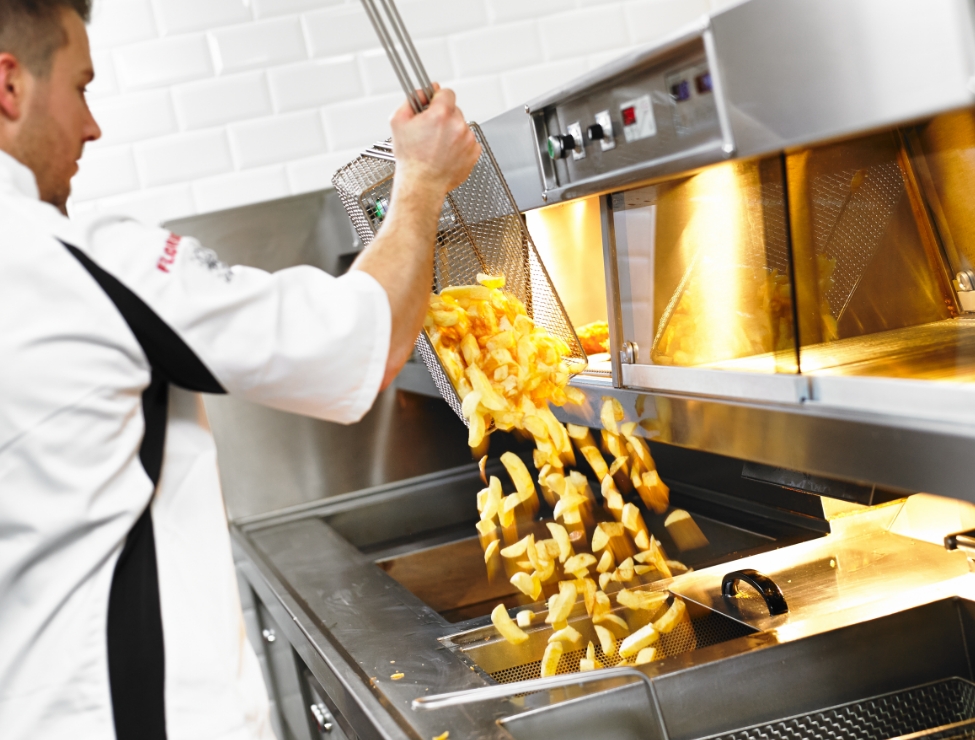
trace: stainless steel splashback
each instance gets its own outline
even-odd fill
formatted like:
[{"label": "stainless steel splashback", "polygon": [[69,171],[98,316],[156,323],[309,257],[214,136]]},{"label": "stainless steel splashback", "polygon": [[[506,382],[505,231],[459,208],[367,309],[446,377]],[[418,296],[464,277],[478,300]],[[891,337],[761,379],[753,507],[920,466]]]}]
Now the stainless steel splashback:
[{"label": "stainless steel splashback", "polygon": [[[521,208],[529,209],[688,170],[728,159],[752,157],[901,125],[972,105],[975,68],[975,25],[971,0],[936,0],[891,4],[882,0],[751,0],[703,18],[669,38],[614,61],[526,104],[531,116],[496,118],[504,127],[484,127],[495,150],[506,148],[500,139],[511,138],[517,150],[533,139],[534,159],[542,174],[533,198],[529,189],[513,188]],[[501,163],[506,175],[518,183],[528,164]],[[572,145],[550,154],[546,147],[554,136],[557,151],[572,136]]]}]

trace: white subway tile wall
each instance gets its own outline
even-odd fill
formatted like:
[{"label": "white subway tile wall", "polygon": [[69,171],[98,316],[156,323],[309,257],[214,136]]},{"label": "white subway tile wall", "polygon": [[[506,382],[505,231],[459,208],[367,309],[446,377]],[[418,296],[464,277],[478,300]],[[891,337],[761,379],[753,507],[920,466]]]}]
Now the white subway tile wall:
[{"label": "white subway tile wall", "polygon": [[[116,211],[153,223],[325,188],[335,170],[353,159],[362,148],[389,135],[388,119],[404,97],[358,0],[96,0],[89,30],[97,79],[88,87],[91,107],[103,130],[103,139],[86,147],[69,204],[69,212]],[[459,103],[469,120],[485,120],[675,30],[700,16],[741,0],[399,0],[399,7],[432,77],[457,91]]]}]

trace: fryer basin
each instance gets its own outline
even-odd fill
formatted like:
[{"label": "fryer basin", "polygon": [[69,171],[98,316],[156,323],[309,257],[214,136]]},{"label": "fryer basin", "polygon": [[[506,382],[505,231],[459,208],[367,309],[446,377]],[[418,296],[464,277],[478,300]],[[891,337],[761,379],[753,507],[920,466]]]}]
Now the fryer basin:
[{"label": "fryer basin", "polygon": [[712,737],[706,740],[833,740],[903,740],[908,737],[971,737],[975,730],[975,683],[956,677],[826,709]]},{"label": "fryer basin", "polygon": [[656,674],[651,666],[652,695],[640,684],[632,684],[536,709],[502,720],[503,727],[517,740],[541,740],[591,737],[601,727],[615,738],[666,738],[670,740],[750,740],[762,738],[869,738],[878,740],[969,737],[975,735],[968,720],[975,718],[975,689],[972,672],[975,642],[975,602],[951,598],[790,642],[781,643],[697,665],[689,670]]},{"label": "fryer basin", "polygon": [[[364,503],[324,516],[325,522],[361,552],[372,558],[376,565],[449,622],[458,623],[485,618],[499,602],[510,609],[529,607],[531,602],[504,578],[489,581],[475,527],[478,520],[475,492],[483,487],[476,470],[395,496]],[[634,497],[651,534],[662,543],[668,556],[696,570],[820,536],[821,532],[782,522],[761,512],[760,508],[748,514],[734,509],[736,499],[711,492],[700,493],[675,487],[671,493],[671,505],[689,511],[709,541],[707,546],[681,553],[663,524],[667,515],[656,515]],[[551,510],[543,504],[539,519],[534,525],[536,539],[550,537],[543,521],[551,521]],[[488,474],[499,474],[500,463],[490,462]],[[545,592],[545,598],[554,590],[554,586]]]},{"label": "fryer basin", "polygon": [[[529,630],[529,640],[516,646],[496,636],[493,628],[478,629],[446,638],[445,643],[458,649],[498,683],[510,683],[539,677],[542,658],[552,631],[550,627]],[[701,609],[691,610],[690,619],[678,624],[671,633],[662,634],[655,645],[659,661],[756,633],[755,629],[715,612]],[[585,655],[587,645],[590,641],[594,644],[597,659],[606,665],[613,665],[619,658],[606,658],[590,621],[578,607],[568,623],[581,633],[582,638],[575,650],[566,650],[560,659],[556,674],[574,673],[579,671],[579,662]],[[631,622],[631,632],[651,620],[645,612],[634,612],[619,608],[613,612]],[[543,615],[536,619],[536,624],[542,623]],[[616,640],[617,651],[622,640]]]}]

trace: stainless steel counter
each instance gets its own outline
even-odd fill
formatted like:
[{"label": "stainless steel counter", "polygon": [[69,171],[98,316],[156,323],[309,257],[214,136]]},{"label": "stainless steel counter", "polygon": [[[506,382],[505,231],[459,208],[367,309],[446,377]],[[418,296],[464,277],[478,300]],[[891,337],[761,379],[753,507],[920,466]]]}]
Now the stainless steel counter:
[{"label": "stainless steel counter", "polygon": [[[434,737],[449,729],[451,738],[583,737],[565,726],[563,715],[574,717],[578,728],[619,724],[651,737],[690,738],[733,729],[742,718],[773,716],[792,696],[773,690],[779,663],[790,666],[789,684],[823,673],[826,657],[840,664],[888,651],[880,673],[864,662],[853,678],[811,691],[799,704],[804,707],[900,683],[904,686],[962,670],[971,678],[966,658],[953,653],[926,629],[903,633],[904,611],[960,595],[975,599],[975,582],[964,556],[918,538],[960,522],[954,510],[923,528],[901,500],[871,508],[830,505],[832,534],[653,584],[750,625],[758,632],[640,667],[653,680],[653,702],[648,703],[643,689],[597,682],[584,688],[567,688],[431,711],[415,711],[410,703],[419,697],[492,685],[492,681],[458,646],[457,634],[490,643],[499,640],[486,617],[452,624],[377,567],[368,546],[354,547],[349,540],[383,539],[398,525],[407,533],[434,510],[441,529],[475,515],[472,492],[480,486],[475,468],[469,466],[438,475],[341,496],[319,504],[234,527],[234,538],[250,557],[243,572],[284,628],[299,654],[360,737]],[[756,599],[722,599],[719,585],[722,574],[749,565],[775,576],[791,608],[786,617],[769,617]],[[850,638],[848,630],[867,635],[873,623],[881,635],[896,631],[900,645]],[[769,692],[761,703],[748,699],[740,678],[749,689]],[[354,529],[341,517],[355,511],[366,512]],[[549,732],[543,734],[531,718],[543,710]],[[717,710],[704,712],[694,707],[694,700]],[[900,619],[886,629],[883,617]],[[919,659],[917,643],[928,645]]]}]

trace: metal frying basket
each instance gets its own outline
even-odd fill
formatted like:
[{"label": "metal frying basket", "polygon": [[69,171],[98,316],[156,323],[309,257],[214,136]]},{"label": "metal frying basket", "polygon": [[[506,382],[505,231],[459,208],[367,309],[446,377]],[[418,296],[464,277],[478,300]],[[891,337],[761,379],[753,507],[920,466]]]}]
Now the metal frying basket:
[{"label": "metal frying basket", "polygon": [[904,740],[918,738],[965,738],[975,736],[971,721],[975,714],[975,685],[959,677],[940,681],[769,723],[711,737],[706,740],[763,740],[767,739],[824,740]]},{"label": "metal frying basket", "polygon": [[[522,301],[534,322],[565,342],[571,352],[565,359],[573,370],[585,369],[586,355],[532,241],[516,204],[480,128],[472,122],[471,128],[482,148],[482,153],[469,178],[446,197],[440,216],[436,246],[433,290],[438,293],[446,287],[474,284],[478,273],[503,275],[507,281],[504,289]],[[332,181],[360,238],[366,245],[375,238],[389,209],[395,168],[393,152],[390,141],[376,144],[336,173]],[[393,40],[372,0],[362,0],[414,110],[422,110],[422,103],[410,82]],[[461,419],[461,401],[426,334],[422,332],[415,345],[440,392]],[[433,89],[392,1],[378,0],[389,18],[389,22],[420,81],[419,87],[431,98]]]}]

